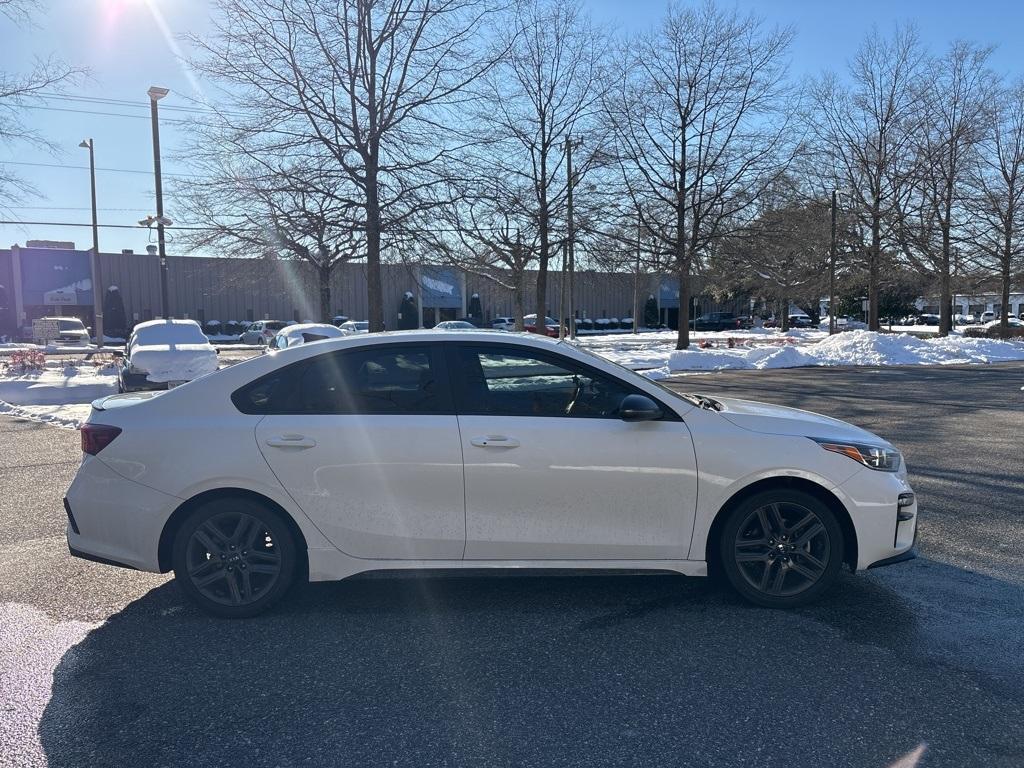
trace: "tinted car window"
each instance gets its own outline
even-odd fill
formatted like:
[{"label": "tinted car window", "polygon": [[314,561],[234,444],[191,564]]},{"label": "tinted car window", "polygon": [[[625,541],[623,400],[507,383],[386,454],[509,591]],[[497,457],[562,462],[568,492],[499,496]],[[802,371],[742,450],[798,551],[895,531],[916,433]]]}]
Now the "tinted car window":
[{"label": "tinted car window", "polygon": [[439,382],[430,347],[388,345],[377,347],[325,354],[285,367],[236,391],[231,398],[238,409],[249,414],[421,414],[446,412],[446,397]]},{"label": "tinted car window", "polygon": [[463,389],[458,408],[460,413],[487,414],[515,416],[616,418],[622,398],[636,391],[618,380],[600,373],[588,367],[557,356],[538,355],[528,350],[463,346],[456,351],[457,367],[454,378],[461,381]]}]

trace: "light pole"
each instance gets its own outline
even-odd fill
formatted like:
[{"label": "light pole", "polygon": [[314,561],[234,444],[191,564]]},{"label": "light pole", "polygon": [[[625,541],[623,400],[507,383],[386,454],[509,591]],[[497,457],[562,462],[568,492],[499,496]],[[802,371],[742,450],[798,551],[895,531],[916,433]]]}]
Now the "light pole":
[{"label": "light pole", "polygon": [[82,140],[79,146],[89,150],[91,194],[92,224],[93,246],[91,256],[91,278],[93,290],[94,312],[94,328],[97,348],[102,348],[104,344],[103,311],[103,301],[101,267],[99,257],[99,247],[94,147],[93,138]]},{"label": "light pole", "polygon": [[157,225],[162,315],[166,320],[169,316],[169,305],[164,223],[165,219],[163,209],[162,181],[159,130],[158,101],[168,95],[170,89],[154,86],[147,91],[150,99],[154,164],[156,207],[156,221]]},{"label": "light pole", "polygon": [[829,334],[833,335],[837,332],[836,317],[836,269],[837,247],[837,208],[838,190],[833,189],[831,200],[831,233],[829,279]]}]

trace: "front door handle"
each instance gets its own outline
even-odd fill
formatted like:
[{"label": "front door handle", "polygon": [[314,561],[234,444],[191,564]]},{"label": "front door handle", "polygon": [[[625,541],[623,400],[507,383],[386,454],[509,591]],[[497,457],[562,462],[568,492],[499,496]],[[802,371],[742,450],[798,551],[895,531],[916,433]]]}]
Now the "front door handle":
[{"label": "front door handle", "polygon": [[317,444],[314,439],[301,435],[295,434],[286,434],[266,439],[265,444],[271,447],[288,448],[296,448],[303,449],[315,447]]},{"label": "front door handle", "polygon": [[520,443],[517,439],[500,435],[490,435],[471,438],[471,444],[478,447],[511,448],[519,447]]}]

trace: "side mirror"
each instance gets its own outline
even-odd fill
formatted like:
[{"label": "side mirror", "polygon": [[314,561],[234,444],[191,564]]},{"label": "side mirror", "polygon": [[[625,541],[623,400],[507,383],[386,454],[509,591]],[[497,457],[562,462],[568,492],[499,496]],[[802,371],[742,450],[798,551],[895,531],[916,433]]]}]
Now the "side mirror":
[{"label": "side mirror", "polygon": [[628,422],[635,422],[657,420],[661,418],[663,414],[661,409],[653,400],[646,396],[637,394],[631,394],[622,399],[619,409],[619,419]]}]

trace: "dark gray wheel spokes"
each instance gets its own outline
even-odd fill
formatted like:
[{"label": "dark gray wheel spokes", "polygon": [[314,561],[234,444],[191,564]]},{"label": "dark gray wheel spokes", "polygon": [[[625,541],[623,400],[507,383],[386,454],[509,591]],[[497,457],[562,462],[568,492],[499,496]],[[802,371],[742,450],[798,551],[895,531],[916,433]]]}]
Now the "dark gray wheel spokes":
[{"label": "dark gray wheel spokes", "polygon": [[765,505],[752,511],[742,523],[735,541],[734,556],[740,572],[748,583],[764,594],[775,596],[793,596],[813,586],[824,574],[830,555],[830,542],[827,530],[816,513],[798,504],[778,502]]},{"label": "dark gray wheel spokes", "polygon": [[225,512],[209,518],[195,530],[189,540],[186,552],[186,562],[189,577],[194,585],[203,595],[217,603],[236,606],[249,604],[263,597],[275,584],[281,572],[280,553],[274,543],[272,534],[264,522],[249,514],[241,512]]}]

